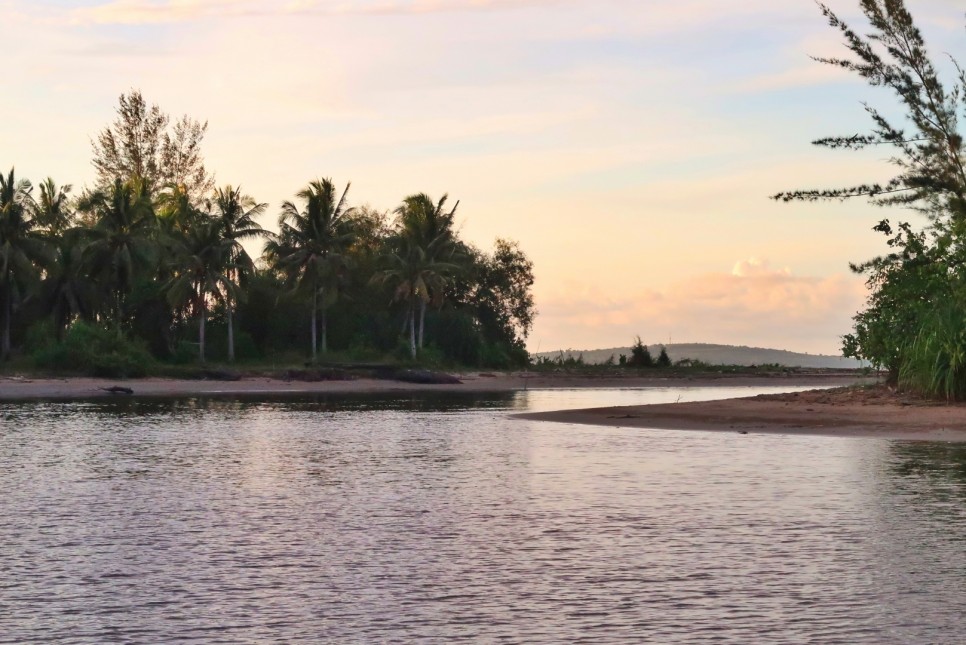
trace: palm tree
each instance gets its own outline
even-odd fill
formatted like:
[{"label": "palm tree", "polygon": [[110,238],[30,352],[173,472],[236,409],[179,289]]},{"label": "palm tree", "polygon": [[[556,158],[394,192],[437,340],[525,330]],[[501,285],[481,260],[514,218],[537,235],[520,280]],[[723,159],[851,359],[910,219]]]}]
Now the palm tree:
[{"label": "palm tree", "polygon": [[0,174],[0,294],[2,298],[3,329],[0,335],[0,359],[7,360],[11,351],[11,338],[10,333],[14,301],[22,299],[24,285],[34,281],[39,273],[38,268],[47,258],[47,246],[36,227],[34,216],[35,205],[30,195],[32,187],[28,180],[16,180],[13,168],[6,177]]},{"label": "palm tree", "polygon": [[98,299],[97,286],[91,278],[84,259],[85,246],[88,240],[88,230],[81,228],[72,228],[65,231],[53,240],[54,257],[48,268],[43,287],[43,302],[46,310],[52,316],[58,339],[62,339],[64,332],[74,318],[93,319]]},{"label": "palm tree", "polygon": [[428,255],[425,249],[409,239],[402,238],[396,251],[389,253],[385,259],[388,266],[373,277],[373,282],[388,282],[394,284],[393,302],[404,302],[406,306],[406,324],[409,329],[409,345],[412,358],[417,358],[416,320],[415,313],[418,306],[422,313],[426,305],[432,298],[432,294],[441,294],[446,274],[455,269],[454,265],[435,260]]},{"label": "palm tree", "polygon": [[229,276],[234,266],[231,261],[233,246],[233,241],[223,237],[221,223],[213,218],[197,222],[185,232],[180,252],[174,261],[174,276],[168,286],[168,300],[174,307],[188,302],[199,316],[199,361],[205,363],[205,329],[209,299],[226,299],[237,294],[237,287]]},{"label": "palm tree", "polygon": [[[251,197],[242,193],[241,188],[228,185],[223,188],[216,189],[212,205],[223,237],[229,244],[229,256],[232,267],[229,271],[228,277],[236,287],[240,286],[241,281],[254,270],[254,263],[239,240],[268,236],[267,232],[254,220],[268,208],[266,203],[258,203]],[[225,303],[228,331],[228,361],[234,361],[234,323],[233,318],[234,308],[233,297],[226,291]],[[238,291],[240,296],[244,292]]]},{"label": "palm tree", "polygon": [[353,234],[350,224],[351,209],[345,206],[349,183],[338,200],[335,187],[330,179],[313,181],[296,195],[306,205],[301,211],[290,201],[284,202],[279,220],[280,234],[266,245],[266,255],[276,268],[282,271],[296,290],[311,293],[312,299],[311,328],[312,360],[316,361],[318,315],[321,306],[321,344],[323,353],[327,351],[327,309],[337,298],[339,282],[347,271],[347,261],[344,251],[351,241]]},{"label": "palm tree", "polygon": [[48,235],[54,238],[58,237],[73,224],[74,214],[70,208],[70,193],[73,187],[69,184],[58,187],[52,178],[49,177],[39,184],[40,196],[37,206],[35,219],[38,227],[46,231]]},{"label": "palm tree", "polygon": [[168,235],[177,236],[177,232],[184,233],[204,218],[204,212],[193,204],[188,188],[184,185],[170,184],[157,196],[157,218]]},{"label": "palm tree", "polygon": [[456,238],[453,228],[458,201],[448,213],[444,208],[448,198],[446,194],[436,203],[425,192],[405,197],[402,205],[396,209],[400,237],[409,245],[421,249],[425,264],[435,266],[439,272],[431,278],[423,281],[427,292],[419,301],[418,348],[422,349],[424,342],[425,316],[427,304],[431,301],[437,304],[442,304],[443,289],[448,282],[449,275],[456,269],[456,265],[448,261],[454,259],[456,247]]},{"label": "palm tree", "polygon": [[125,314],[124,305],[125,297],[133,288],[138,277],[144,274],[157,263],[158,236],[159,228],[147,186],[144,181],[136,178],[126,181],[116,180],[107,193],[99,191],[85,195],[79,202],[79,208],[89,213],[94,223],[89,232],[91,240],[85,251],[85,259],[92,275],[99,278],[106,292],[110,292],[113,302],[112,316],[117,327],[123,323]]}]

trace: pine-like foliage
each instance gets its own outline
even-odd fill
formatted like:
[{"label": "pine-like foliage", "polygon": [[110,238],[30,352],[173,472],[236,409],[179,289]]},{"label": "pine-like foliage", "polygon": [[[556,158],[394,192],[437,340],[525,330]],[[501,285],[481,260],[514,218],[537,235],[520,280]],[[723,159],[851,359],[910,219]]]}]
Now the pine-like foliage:
[{"label": "pine-like foliage", "polygon": [[861,7],[872,28],[871,34],[863,36],[844,22],[827,6],[819,5],[830,25],[841,33],[853,58],[816,58],[819,62],[843,68],[858,75],[871,85],[891,90],[905,110],[902,123],[891,121],[880,110],[867,104],[865,108],[872,120],[872,132],[825,138],[815,141],[815,145],[836,149],[862,149],[880,145],[893,151],[890,161],[899,171],[886,181],[834,188],[796,190],[777,194],[773,198],[785,201],[843,200],[853,198],[868,198],[880,204],[913,206],[935,217],[966,215],[966,166],[958,119],[966,114],[964,95],[966,76],[954,59],[956,77],[948,90],[929,56],[922,34],[902,0],[861,0]]},{"label": "pine-like foliage", "polygon": [[863,197],[878,205],[905,207],[928,217],[922,230],[904,221],[894,225],[884,218],[873,229],[887,236],[890,253],[850,267],[866,277],[871,293],[867,308],[855,316],[854,332],[843,337],[844,355],[866,360],[889,371],[890,377],[901,385],[936,396],[959,398],[966,396],[966,337],[960,321],[966,320],[966,160],[958,120],[966,116],[966,74],[951,56],[953,79],[948,86],[941,81],[939,70],[927,53],[926,44],[903,0],[860,0],[860,6],[872,30],[864,36],[845,23],[826,5],[818,5],[832,27],[839,31],[853,57],[816,59],[857,74],[872,86],[889,89],[903,109],[901,121],[889,120],[881,110],[865,105],[872,122],[871,133],[825,138],[813,143],[827,148],[856,150],[876,146],[893,151],[889,160],[897,172],[888,181],[836,188],[789,191],[773,197],[785,201],[844,200]]},{"label": "pine-like foliage", "polygon": [[208,125],[184,116],[170,127],[170,117],[156,105],[149,105],[138,90],[133,90],[128,94],[122,94],[119,98],[116,120],[99,133],[92,142],[93,156],[92,163],[97,173],[99,187],[106,190],[117,180],[128,181],[139,177],[151,191],[159,191],[168,186],[180,186],[184,189],[193,204],[198,205],[214,188],[214,179],[205,168],[201,147]]}]

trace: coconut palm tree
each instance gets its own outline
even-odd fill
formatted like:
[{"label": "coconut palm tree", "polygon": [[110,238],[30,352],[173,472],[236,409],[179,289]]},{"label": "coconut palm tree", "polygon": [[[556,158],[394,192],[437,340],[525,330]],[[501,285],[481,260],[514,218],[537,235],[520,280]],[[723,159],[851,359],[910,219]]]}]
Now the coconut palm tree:
[{"label": "coconut palm tree", "polygon": [[305,203],[303,211],[290,201],[284,202],[279,220],[280,233],[266,245],[266,254],[272,264],[286,275],[289,283],[297,291],[310,293],[312,298],[311,327],[312,361],[317,359],[318,314],[321,308],[321,345],[323,353],[327,351],[327,308],[337,299],[339,283],[344,277],[348,267],[344,251],[351,242],[353,234],[350,224],[351,209],[346,206],[346,199],[349,183],[338,199],[336,188],[330,179],[313,181],[296,196]]},{"label": "coconut palm tree", "polygon": [[[443,291],[451,275],[458,267],[454,262],[457,247],[454,226],[455,214],[459,201],[448,212],[444,209],[449,196],[444,194],[437,203],[424,193],[407,196],[396,210],[399,236],[408,246],[420,248],[424,257],[423,264],[436,267],[439,272],[429,280],[428,274],[423,282],[427,292],[424,297],[419,298],[418,307],[419,311],[417,345],[421,350],[424,343],[425,315],[427,306],[431,301],[439,306],[443,300]],[[412,254],[412,247],[406,252]]]},{"label": "coconut palm tree", "polygon": [[434,242],[438,244],[444,241],[452,241],[455,236],[454,227],[455,213],[459,205],[458,201],[447,213],[444,206],[448,200],[448,195],[444,194],[438,202],[434,202],[426,193],[419,193],[405,197],[403,202],[395,211],[399,218],[399,225],[405,235],[424,247]]},{"label": "coconut palm tree", "polygon": [[78,205],[79,209],[88,213],[93,225],[89,232],[90,240],[85,250],[85,260],[91,273],[99,282],[112,299],[112,316],[116,325],[121,326],[125,317],[125,298],[132,290],[138,277],[146,274],[157,265],[159,228],[147,184],[142,180],[136,178],[126,181],[116,180],[107,192],[96,191],[81,198]]},{"label": "coconut palm tree", "polygon": [[[212,202],[213,214],[219,224],[222,237],[229,242],[229,254],[232,267],[229,271],[228,277],[236,287],[240,287],[242,280],[254,270],[254,263],[242,244],[240,240],[264,237],[270,235],[254,219],[266,210],[267,204],[257,202],[251,197],[242,193],[241,188],[228,185],[223,188],[216,189]],[[225,303],[228,331],[228,361],[234,361],[234,297],[226,291]],[[237,290],[238,295],[242,297],[243,291]]]},{"label": "coconut palm tree", "polygon": [[442,294],[444,278],[456,268],[453,264],[439,261],[430,257],[425,248],[406,238],[401,238],[397,249],[384,257],[387,267],[372,278],[374,282],[390,283],[395,286],[393,294],[393,302],[404,302],[406,306],[406,319],[409,330],[409,345],[412,358],[417,357],[416,314],[417,308],[424,312],[426,303],[430,302],[435,294]]},{"label": "coconut palm tree", "polygon": [[72,188],[70,184],[59,186],[49,177],[39,184],[40,195],[35,207],[35,223],[48,240],[51,260],[45,267],[45,273],[40,296],[43,307],[52,318],[58,339],[62,339],[65,331],[73,319],[79,317],[89,319],[93,317],[97,299],[96,287],[83,260],[83,255],[88,238],[87,231],[84,227],[75,227],[76,214],[72,208],[70,196]]},{"label": "coconut palm tree", "polygon": [[224,237],[220,221],[212,218],[197,222],[185,232],[179,252],[173,261],[174,275],[168,285],[168,301],[173,307],[188,303],[199,317],[199,359],[203,364],[206,359],[205,351],[206,339],[205,330],[209,300],[224,300],[237,295],[238,288],[229,275],[234,267],[232,263],[233,241]]},{"label": "coconut palm tree", "polygon": [[163,228],[171,236],[175,231],[184,233],[197,223],[202,216],[202,211],[194,206],[190,198],[188,190],[184,185],[171,184],[166,187],[157,198],[157,217]]},{"label": "coconut palm tree", "polygon": [[53,239],[53,261],[48,266],[42,290],[42,302],[47,312],[52,316],[58,339],[62,339],[64,332],[74,318],[93,319],[99,299],[96,283],[92,280],[84,257],[85,247],[88,240],[87,230],[82,228],[70,228]]},{"label": "coconut palm tree", "polygon": [[73,224],[74,214],[70,207],[70,193],[73,187],[69,184],[58,187],[52,178],[48,177],[39,185],[40,195],[37,205],[35,219],[38,227],[45,231],[51,237],[58,237]]},{"label": "coconut palm tree", "polygon": [[47,245],[37,228],[34,217],[35,205],[31,197],[32,186],[28,180],[16,180],[14,168],[6,176],[0,175],[0,296],[2,305],[3,327],[0,336],[0,359],[7,360],[11,351],[11,338],[10,333],[14,304],[24,297],[25,287],[36,281],[39,275],[39,268],[48,257]]}]

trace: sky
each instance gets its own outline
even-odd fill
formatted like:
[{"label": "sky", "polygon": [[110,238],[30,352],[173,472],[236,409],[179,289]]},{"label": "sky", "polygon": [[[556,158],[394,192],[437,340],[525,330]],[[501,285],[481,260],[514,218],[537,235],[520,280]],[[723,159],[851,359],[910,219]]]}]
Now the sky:
[{"label": "sky", "polygon": [[[90,139],[113,120],[118,96],[135,88],[167,112],[210,122],[203,150],[219,184],[232,183],[271,207],[262,224],[275,229],[279,205],[312,179],[330,176],[339,186],[351,181],[350,202],[390,211],[408,194],[422,192],[459,201],[460,236],[485,250],[499,237],[517,241],[535,264],[537,320],[527,343],[531,351],[628,346],[638,334],[647,342],[710,342],[835,354],[868,295],[861,276],[851,275],[847,265],[886,252],[883,236],[870,230],[883,216],[917,221],[916,216],[860,204],[784,204],[767,199],[778,191],[889,179],[886,152],[857,153],[814,148],[812,139],[868,131],[863,101],[889,112],[896,103],[888,93],[810,58],[846,53],[812,0],[131,0],[0,0],[5,79],[0,98],[0,165],[36,182],[47,176],[79,188],[93,182]],[[965,61],[962,0],[907,0],[938,60],[947,52]],[[857,0],[827,0],[834,11],[861,27]]]}]

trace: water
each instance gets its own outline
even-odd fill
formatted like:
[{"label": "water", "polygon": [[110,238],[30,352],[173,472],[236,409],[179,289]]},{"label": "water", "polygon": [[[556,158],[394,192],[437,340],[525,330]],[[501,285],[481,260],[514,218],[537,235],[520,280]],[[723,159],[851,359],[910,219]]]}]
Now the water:
[{"label": "water", "polygon": [[751,390],[669,390],[545,391],[473,396],[324,398],[265,402],[184,400],[0,404],[0,643],[522,642],[777,643],[961,643],[966,639],[966,446],[863,439],[702,433],[560,425],[507,419],[511,411],[713,398]]}]

